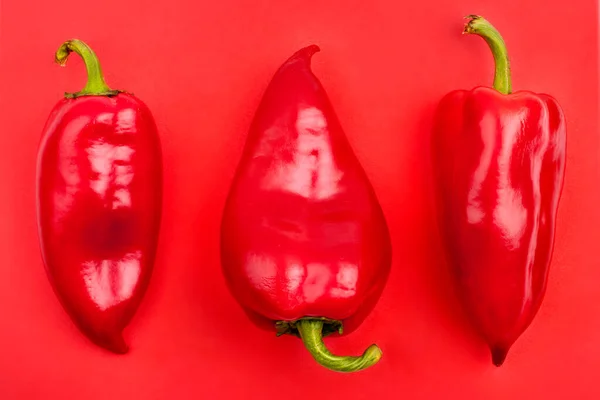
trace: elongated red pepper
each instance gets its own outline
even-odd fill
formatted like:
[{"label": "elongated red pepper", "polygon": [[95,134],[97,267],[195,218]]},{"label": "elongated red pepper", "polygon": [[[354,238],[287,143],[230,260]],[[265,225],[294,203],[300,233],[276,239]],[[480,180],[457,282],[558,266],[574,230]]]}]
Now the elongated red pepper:
[{"label": "elongated red pepper", "polygon": [[113,352],[124,353],[129,351],[121,333],[138,308],[149,282],[154,262],[160,222],[162,195],[162,167],[160,143],[155,123],[149,109],[133,95],[109,88],[105,83],[97,57],[86,44],[78,40],[68,40],[57,50],[56,61],[64,66],[70,53],[75,52],[83,58],[88,74],[87,84],[81,92],[67,94],[54,108],[45,126],[38,156],[37,177],[37,200],[39,235],[44,263],[51,283],[61,303],[79,328],[95,343]]},{"label": "elongated red pepper", "polygon": [[459,90],[450,93],[441,100],[435,120],[433,149],[438,195],[438,216],[447,255],[459,293],[468,314],[491,349],[493,364],[501,366],[511,346],[531,323],[543,300],[554,243],[557,212],[564,179],[566,143],[566,127],[563,112],[555,99],[548,95],[522,91],[512,93],[509,63],[505,43],[496,29],[482,17],[470,16],[463,32],[481,36],[490,47],[496,63],[493,88],[477,87],[471,91]]},{"label": "elongated red pepper", "polygon": [[299,335],[316,361],[329,369],[348,372],[363,369],[376,363],[383,353],[373,344],[359,357],[344,357],[332,355],[323,344],[322,337],[337,332],[350,333],[359,326],[377,302],[388,278],[391,261],[391,246],[386,220],[369,180],[352,150],[323,87],[310,69],[310,59],[320,49],[313,44],[298,51],[281,66],[268,86],[254,118],[226,204],[222,221],[221,254],[223,271],[232,294],[259,326],[284,334]]}]

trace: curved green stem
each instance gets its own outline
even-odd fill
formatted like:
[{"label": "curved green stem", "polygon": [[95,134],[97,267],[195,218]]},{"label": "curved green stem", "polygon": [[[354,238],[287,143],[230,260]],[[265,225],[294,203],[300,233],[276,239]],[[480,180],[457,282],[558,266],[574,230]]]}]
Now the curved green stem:
[{"label": "curved green stem", "polygon": [[101,67],[98,58],[91,48],[85,43],[76,39],[65,41],[56,52],[55,56],[55,60],[59,65],[64,66],[71,52],[75,52],[82,58],[86,68],[88,77],[86,85],[81,91],[74,93],[65,93],[65,97],[70,98],[74,98],[82,96],[114,96],[122,91],[117,90],[113,90],[109,88],[104,79]]},{"label": "curved green stem", "polygon": [[368,347],[362,355],[357,357],[353,356],[338,356],[334,355],[328,350],[323,342],[323,320],[313,319],[303,319],[296,322],[296,327],[305,346],[317,362],[328,369],[339,372],[353,372],[365,369],[377,363],[380,359],[382,355],[382,351],[374,344]]},{"label": "curved green stem", "polygon": [[510,94],[512,90],[511,86],[510,65],[506,46],[502,37],[492,24],[482,17],[477,15],[470,15],[465,18],[469,19],[468,23],[465,25],[463,33],[477,35],[483,38],[491,49],[495,63],[495,71],[493,87],[498,91],[504,94]]}]

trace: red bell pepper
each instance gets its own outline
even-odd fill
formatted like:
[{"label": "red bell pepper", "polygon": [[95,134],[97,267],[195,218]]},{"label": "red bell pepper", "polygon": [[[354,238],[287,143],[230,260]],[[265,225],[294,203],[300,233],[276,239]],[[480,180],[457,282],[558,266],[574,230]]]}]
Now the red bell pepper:
[{"label": "red bell pepper", "polygon": [[147,288],[154,262],[161,215],[162,189],[162,172],[161,149],[156,126],[148,107],[131,94],[109,88],[105,83],[97,57],[86,44],[78,40],[68,40],[56,51],[56,62],[63,66],[72,51],[82,56],[89,78],[84,89],[76,93],[68,93],[54,107],[45,126],[38,154],[37,175],[37,204],[39,235],[44,264],[50,281],[61,303],[79,328],[95,343],[115,353],[126,353],[128,349],[121,332],[132,318]]},{"label": "red bell pepper", "polygon": [[331,354],[323,343],[323,337],[336,332],[348,334],[358,327],[376,304],[386,283],[391,263],[391,247],[387,224],[374,190],[347,139],[324,89],[309,67],[311,58],[319,49],[315,44],[298,51],[279,68],[265,92],[252,123],[223,214],[221,236],[221,256],[224,275],[232,293],[254,322],[265,329],[298,336],[318,363],[332,370],[349,372],[364,369],[376,363],[381,357],[381,350],[375,345],[370,346],[361,357],[344,357]]},{"label": "red bell pepper", "polygon": [[446,95],[440,102],[435,119],[433,149],[437,188],[438,217],[447,256],[460,297],[470,318],[491,349],[493,364],[501,366],[511,346],[532,322],[543,300],[554,243],[557,213],[565,172],[566,132],[565,118],[557,101],[549,95],[522,91],[512,92],[509,62],[506,46],[499,32],[481,16],[470,16],[463,33],[479,35],[487,42],[495,60],[495,73],[493,87],[477,87],[470,91],[456,90]]}]

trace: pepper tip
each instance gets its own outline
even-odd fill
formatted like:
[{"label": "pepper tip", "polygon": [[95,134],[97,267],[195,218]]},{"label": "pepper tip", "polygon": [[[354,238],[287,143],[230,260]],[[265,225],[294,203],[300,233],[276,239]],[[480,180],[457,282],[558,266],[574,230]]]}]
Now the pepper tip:
[{"label": "pepper tip", "polygon": [[298,52],[303,54],[301,55],[307,58],[311,58],[316,53],[321,51],[320,47],[314,43],[303,48]]},{"label": "pepper tip", "polygon": [[311,45],[306,46],[297,51],[292,55],[288,61],[292,60],[299,59],[309,62],[314,54],[320,51],[320,47],[319,46],[315,44],[311,44]]},{"label": "pepper tip", "polygon": [[496,367],[498,367],[502,366],[507,356],[508,350],[503,347],[499,346],[495,346],[491,348],[492,362]]},{"label": "pepper tip", "polygon": [[112,334],[108,334],[101,337],[96,338],[97,343],[102,347],[111,352],[116,354],[123,355],[129,353],[129,347],[125,341],[121,333],[114,333]]}]

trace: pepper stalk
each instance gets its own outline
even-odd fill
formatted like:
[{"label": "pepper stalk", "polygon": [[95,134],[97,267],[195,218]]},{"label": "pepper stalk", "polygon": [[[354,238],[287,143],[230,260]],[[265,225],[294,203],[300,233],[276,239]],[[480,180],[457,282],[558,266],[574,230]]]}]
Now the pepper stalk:
[{"label": "pepper stalk", "polygon": [[307,349],[318,363],[324,367],[337,372],[354,372],[362,370],[375,365],[380,359],[382,355],[382,351],[378,346],[374,344],[368,347],[361,356],[338,356],[333,354],[328,350],[323,341],[323,330],[325,321],[322,319],[304,318],[295,322],[294,326]]},{"label": "pepper stalk", "polygon": [[75,52],[82,58],[87,70],[87,81],[85,86],[81,91],[73,93],[65,93],[65,98],[75,98],[83,96],[114,96],[123,91],[112,89],[106,84],[98,58],[91,48],[85,43],[77,39],[72,39],[64,42],[55,53],[55,62],[64,67],[71,52]]},{"label": "pepper stalk", "polygon": [[475,15],[470,15],[466,17],[469,20],[463,29],[463,34],[474,34],[483,38],[488,45],[494,58],[495,66],[495,71],[493,85],[494,89],[504,94],[509,94],[512,92],[511,83],[510,64],[506,45],[500,33],[491,23],[481,16]]}]

